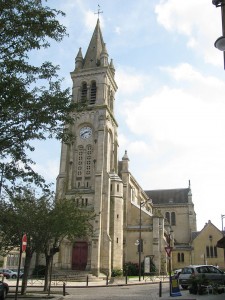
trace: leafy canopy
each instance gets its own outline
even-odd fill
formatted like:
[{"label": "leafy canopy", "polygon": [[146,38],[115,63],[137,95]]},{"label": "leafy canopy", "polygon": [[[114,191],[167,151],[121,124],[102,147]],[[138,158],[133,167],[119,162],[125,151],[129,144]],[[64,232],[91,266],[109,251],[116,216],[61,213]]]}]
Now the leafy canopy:
[{"label": "leafy canopy", "polygon": [[65,237],[72,241],[79,237],[85,237],[92,234],[92,227],[91,222],[95,217],[93,211],[88,209],[82,209],[76,206],[74,200],[63,200],[55,202],[50,194],[46,193],[39,196],[33,191],[28,188],[24,188],[22,193],[13,193],[3,200],[0,201],[0,253],[4,255],[9,251],[20,245],[21,238],[24,233],[27,233],[28,242],[27,246],[29,253],[48,253],[50,247],[55,246],[56,242],[58,245]]},{"label": "leafy canopy", "polygon": [[[66,29],[56,18],[64,16],[63,12],[49,7],[41,0],[0,0],[0,162],[0,169],[4,174],[5,184],[7,181],[15,184],[15,179],[21,179],[28,182],[35,182],[35,184],[43,185],[45,180],[33,170],[32,166],[33,162],[27,152],[35,150],[31,143],[32,140],[42,140],[55,137],[66,141],[70,136],[63,127],[64,124],[72,122],[69,113],[73,108],[70,95],[69,89],[63,89],[61,85],[63,80],[58,76],[59,67],[47,61],[38,65],[30,59],[30,54],[38,55],[38,51],[42,48],[49,48],[51,39],[60,42],[66,34]],[[3,187],[7,188],[6,183]]]}]

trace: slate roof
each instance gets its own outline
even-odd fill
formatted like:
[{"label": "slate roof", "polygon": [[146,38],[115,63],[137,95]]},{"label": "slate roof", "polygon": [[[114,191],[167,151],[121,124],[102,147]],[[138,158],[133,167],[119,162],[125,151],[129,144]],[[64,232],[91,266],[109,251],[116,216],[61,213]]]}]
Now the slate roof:
[{"label": "slate roof", "polygon": [[190,188],[185,188],[181,189],[175,189],[155,190],[149,190],[144,192],[148,195],[148,197],[152,199],[153,204],[184,204],[188,203],[188,194],[192,192],[191,191]]}]

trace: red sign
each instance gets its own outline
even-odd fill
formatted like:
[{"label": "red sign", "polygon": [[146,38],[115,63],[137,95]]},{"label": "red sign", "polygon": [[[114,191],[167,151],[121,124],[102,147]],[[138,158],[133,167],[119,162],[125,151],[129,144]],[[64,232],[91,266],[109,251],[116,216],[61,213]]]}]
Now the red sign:
[{"label": "red sign", "polygon": [[164,248],[166,249],[165,250],[168,256],[170,257],[172,249],[174,248],[168,246]]},{"label": "red sign", "polygon": [[25,252],[26,251],[27,243],[27,236],[25,233],[22,238],[22,252]]}]

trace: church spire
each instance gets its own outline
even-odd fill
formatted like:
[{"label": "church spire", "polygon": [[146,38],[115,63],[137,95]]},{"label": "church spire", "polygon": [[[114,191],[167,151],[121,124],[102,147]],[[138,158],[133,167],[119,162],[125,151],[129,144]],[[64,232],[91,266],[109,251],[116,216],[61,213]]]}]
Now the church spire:
[{"label": "church spire", "polygon": [[84,64],[83,68],[95,68],[95,67],[100,65],[100,56],[102,52],[103,49],[105,49],[104,43],[100,27],[100,22],[98,18],[97,23],[93,34],[88,48],[84,59]]},{"label": "church spire", "polygon": [[79,69],[82,68],[83,62],[83,57],[82,52],[80,47],[79,50],[75,60],[75,69]]}]

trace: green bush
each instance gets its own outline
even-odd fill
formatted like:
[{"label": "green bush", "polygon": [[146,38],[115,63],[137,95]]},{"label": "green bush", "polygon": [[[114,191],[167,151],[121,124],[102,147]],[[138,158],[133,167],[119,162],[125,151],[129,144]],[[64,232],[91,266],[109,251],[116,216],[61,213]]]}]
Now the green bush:
[{"label": "green bush", "polygon": [[122,276],[123,274],[123,270],[119,269],[113,269],[111,275],[113,277]]},{"label": "green bush", "polygon": [[[124,264],[124,275],[133,276],[138,276],[139,274],[139,267],[138,263],[128,262]],[[151,273],[155,273],[156,271],[156,267],[153,261],[151,259],[150,261],[150,271]],[[142,262],[141,265],[141,274],[145,273],[144,272],[144,262]]]},{"label": "green bush", "polygon": [[[139,272],[139,267],[137,263],[129,262],[128,262],[124,264],[124,273],[125,273],[124,275],[128,274],[126,275],[130,276],[138,276]],[[143,266],[142,267],[143,269]]]}]

